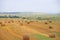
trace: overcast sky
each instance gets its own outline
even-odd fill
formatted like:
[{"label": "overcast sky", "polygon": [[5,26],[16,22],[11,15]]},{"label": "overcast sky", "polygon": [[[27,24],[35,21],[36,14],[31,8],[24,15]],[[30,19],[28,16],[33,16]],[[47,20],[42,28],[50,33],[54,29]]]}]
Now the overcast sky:
[{"label": "overcast sky", "polygon": [[53,13],[60,13],[60,0],[0,0],[0,12],[40,12]]}]

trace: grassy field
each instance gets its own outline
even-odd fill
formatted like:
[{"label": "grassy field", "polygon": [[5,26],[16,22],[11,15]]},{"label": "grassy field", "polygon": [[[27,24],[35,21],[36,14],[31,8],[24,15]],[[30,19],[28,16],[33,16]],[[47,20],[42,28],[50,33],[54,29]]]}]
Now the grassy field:
[{"label": "grassy field", "polygon": [[[20,19],[20,18],[0,18],[0,40],[23,40],[23,36],[25,36],[25,37],[28,36],[30,40],[60,40],[60,21],[55,20],[54,22],[53,20],[26,20],[26,19]],[[51,21],[51,22],[50,22]],[[53,36],[52,35],[53,35]],[[55,35],[55,36],[54,36]],[[52,37],[51,37],[52,36]]]}]

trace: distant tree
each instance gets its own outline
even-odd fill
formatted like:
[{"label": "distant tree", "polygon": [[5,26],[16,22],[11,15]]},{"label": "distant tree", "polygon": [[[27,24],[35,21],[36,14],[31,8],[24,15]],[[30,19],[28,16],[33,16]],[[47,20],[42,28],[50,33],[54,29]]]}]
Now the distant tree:
[{"label": "distant tree", "polygon": [[22,17],[22,19],[26,19],[26,17]]},{"label": "distant tree", "polygon": [[41,20],[41,17],[37,17],[37,20]]},{"label": "distant tree", "polygon": [[19,18],[19,16],[15,16],[17,15],[13,16],[9,15],[9,18]]},{"label": "distant tree", "polygon": [[6,15],[3,16],[6,18],[8,18],[8,16]]}]

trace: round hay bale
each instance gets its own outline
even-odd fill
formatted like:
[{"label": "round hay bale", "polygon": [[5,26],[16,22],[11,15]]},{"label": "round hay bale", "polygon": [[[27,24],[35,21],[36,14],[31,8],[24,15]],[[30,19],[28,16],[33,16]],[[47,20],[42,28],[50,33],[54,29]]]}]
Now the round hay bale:
[{"label": "round hay bale", "polygon": [[13,22],[15,21],[11,20],[12,23],[15,23]]},{"label": "round hay bale", "polygon": [[1,26],[5,26],[5,24],[1,24]]},{"label": "round hay bale", "polygon": [[37,20],[36,22],[38,22]]},{"label": "round hay bale", "polygon": [[51,19],[49,22],[50,23],[52,23]]},{"label": "round hay bale", "polygon": [[30,24],[30,22],[27,22],[27,24]]},{"label": "round hay bale", "polygon": [[29,22],[34,22],[32,20]]},{"label": "round hay bale", "polygon": [[10,21],[7,22],[10,23]]},{"label": "round hay bale", "polygon": [[23,40],[30,40],[29,37],[30,36],[24,35],[23,38]]},{"label": "round hay bale", "polygon": [[55,38],[56,37],[55,34],[49,34],[50,39],[51,38]]},{"label": "round hay bale", "polygon": [[49,29],[53,29],[53,27],[51,26],[49,26]]},{"label": "round hay bale", "polygon": [[23,23],[20,23],[21,26],[23,26]]},{"label": "round hay bale", "polygon": [[18,22],[20,22],[19,20]]},{"label": "round hay bale", "polygon": [[1,22],[0,22],[1,25],[3,23]]},{"label": "round hay bale", "polygon": [[7,23],[6,20],[5,23]]},{"label": "round hay bale", "polygon": [[48,24],[46,21],[45,24]]},{"label": "round hay bale", "polygon": [[14,23],[14,21],[10,21],[13,23]]}]

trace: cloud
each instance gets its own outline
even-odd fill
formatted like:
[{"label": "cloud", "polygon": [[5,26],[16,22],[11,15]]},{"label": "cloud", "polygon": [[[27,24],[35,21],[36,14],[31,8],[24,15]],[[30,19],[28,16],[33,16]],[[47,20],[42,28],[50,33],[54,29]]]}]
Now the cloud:
[{"label": "cloud", "polygon": [[1,0],[0,6],[1,4],[0,11],[3,12],[41,12],[54,13],[58,13],[59,9],[58,1],[56,0]]}]

